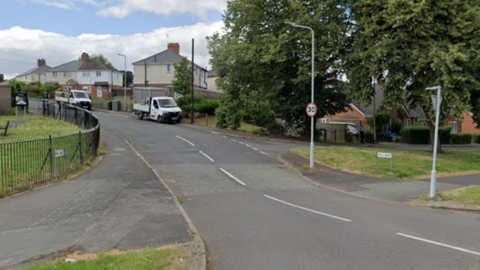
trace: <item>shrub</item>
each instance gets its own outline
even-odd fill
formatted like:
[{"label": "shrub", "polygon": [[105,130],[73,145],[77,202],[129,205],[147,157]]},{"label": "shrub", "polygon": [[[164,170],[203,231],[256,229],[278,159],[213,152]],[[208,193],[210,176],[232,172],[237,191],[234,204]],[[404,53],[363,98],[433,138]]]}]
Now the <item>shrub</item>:
[{"label": "shrub", "polygon": [[219,107],[219,103],[218,100],[203,100],[199,102],[194,104],[194,108],[195,112],[200,113],[206,113],[210,115],[211,115],[215,114],[215,110]]},{"label": "shrub", "polygon": [[397,135],[400,134],[402,127],[402,121],[400,119],[396,119],[394,120],[393,121],[391,127],[391,131],[392,133],[396,133]]},{"label": "shrub", "polygon": [[452,134],[451,137],[452,144],[471,144],[472,140],[472,134],[462,133],[458,133],[460,134]]},{"label": "shrub", "polygon": [[475,137],[475,143],[480,144],[480,134],[476,134]]},{"label": "shrub", "polygon": [[373,130],[370,129],[366,131],[365,134],[365,142],[368,143],[374,143],[374,141]]},{"label": "shrub", "polygon": [[221,108],[217,108],[215,112],[216,116],[216,125],[218,128],[225,129],[228,127],[227,118],[226,112],[222,109]]},{"label": "shrub", "polygon": [[395,143],[399,143],[403,142],[403,137],[401,136],[397,136],[393,138],[393,142]]},{"label": "shrub", "polygon": [[411,144],[429,144],[430,138],[430,132],[428,127],[418,126],[412,126],[405,128],[402,132],[402,138],[403,136],[405,142]]},{"label": "shrub", "polygon": [[347,132],[346,135],[346,142],[353,143],[354,141],[355,136],[351,133],[349,132]]},{"label": "shrub", "polygon": [[452,127],[448,126],[444,126],[446,127],[440,127],[439,130],[439,134],[440,144],[449,144],[451,143],[451,139],[452,135],[451,133]]}]

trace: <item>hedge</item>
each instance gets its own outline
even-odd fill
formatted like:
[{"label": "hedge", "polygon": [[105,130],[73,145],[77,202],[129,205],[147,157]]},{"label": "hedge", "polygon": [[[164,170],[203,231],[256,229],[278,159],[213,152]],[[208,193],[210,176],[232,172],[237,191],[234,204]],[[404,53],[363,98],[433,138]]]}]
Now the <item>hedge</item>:
[{"label": "hedge", "polygon": [[452,134],[451,133],[452,127],[448,126],[444,126],[446,127],[440,127],[439,132],[440,145],[441,144],[451,144],[451,138]]},{"label": "hedge", "polygon": [[[430,144],[430,131],[428,127],[422,126],[411,126],[406,128],[402,131],[402,135],[404,142],[411,144]],[[450,125],[445,127],[439,127],[439,138],[441,144],[451,144],[451,129]]]},{"label": "hedge", "polygon": [[480,144],[480,134],[476,134],[475,137],[475,143]]},{"label": "hedge", "polygon": [[451,138],[452,144],[471,144],[472,140],[472,134],[460,133],[456,134],[452,134]]}]

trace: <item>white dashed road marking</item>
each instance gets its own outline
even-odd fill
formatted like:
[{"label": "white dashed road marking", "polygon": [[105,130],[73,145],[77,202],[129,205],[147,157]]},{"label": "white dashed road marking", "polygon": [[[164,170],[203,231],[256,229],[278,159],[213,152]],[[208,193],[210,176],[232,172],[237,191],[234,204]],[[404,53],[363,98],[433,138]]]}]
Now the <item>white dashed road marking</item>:
[{"label": "white dashed road marking", "polygon": [[473,251],[466,249],[454,246],[441,243],[430,240],[417,237],[405,234],[399,233],[397,233],[397,235],[411,239],[427,243],[443,247],[448,248],[462,252],[471,254],[475,255],[480,256],[480,252]]},{"label": "white dashed road marking", "polygon": [[202,151],[199,151],[199,152],[213,163],[215,162],[213,159]]},{"label": "white dashed road marking", "polygon": [[228,176],[239,184],[245,186],[246,186],[246,184],[238,179],[234,176],[222,168],[219,169]]},{"label": "white dashed road marking", "polygon": [[194,147],[196,146],[191,142],[179,136],[176,136],[176,138],[180,139],[188,143]]}]

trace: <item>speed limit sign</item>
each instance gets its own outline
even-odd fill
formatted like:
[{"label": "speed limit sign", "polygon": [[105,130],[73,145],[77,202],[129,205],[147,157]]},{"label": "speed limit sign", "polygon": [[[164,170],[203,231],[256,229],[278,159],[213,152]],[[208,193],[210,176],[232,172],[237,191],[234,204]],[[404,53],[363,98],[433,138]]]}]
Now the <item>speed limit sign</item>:
[{"label": "speed limit sign", "polygon": [[317,106],[313,103],[309,103],[306,108],[306,112],[309,117],[314,117],[317,113]]}]

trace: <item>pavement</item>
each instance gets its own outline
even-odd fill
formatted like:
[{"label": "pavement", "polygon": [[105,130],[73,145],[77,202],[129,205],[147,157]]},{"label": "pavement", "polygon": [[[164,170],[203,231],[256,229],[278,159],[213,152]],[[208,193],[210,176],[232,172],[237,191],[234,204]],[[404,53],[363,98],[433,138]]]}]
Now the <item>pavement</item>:
[{"label": "pavement", "polygon": [[190,231],[197,232],[174,196],[161,182],[158,177],[144,161],[121,138],[110,132],[102,129],[102,139],[106,148],[107,154],[99,164],[74,179],[5,199],[0,201],[0,268],[14,268],[78,252],[82,254],[104,252],[115,249],[127,250],[171,244],[182,244],[193,255],[187,263],[191,269],[205,269],[205,253],[203,244],[198,236],[194,236]]}]

